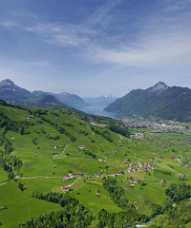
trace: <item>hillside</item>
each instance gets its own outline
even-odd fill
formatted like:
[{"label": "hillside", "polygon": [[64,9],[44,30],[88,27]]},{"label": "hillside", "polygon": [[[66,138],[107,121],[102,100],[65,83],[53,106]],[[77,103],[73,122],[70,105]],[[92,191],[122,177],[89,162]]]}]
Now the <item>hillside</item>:
[{"label": "hillside", "polygon": [[5,101],[11,104],[15,104],[16,105],[21,104],[25,104],[29,98],[30,98],[31,94],[29,91],[22,88],[18,86],[12,81],[8,79],[7,79],[0,82],[0,99]]},{"label": "hillside", "polygon": [[[121,122],[106,118],[91,116],[81,113],[76,113],[67,109],[42,110],[38,109],[30,110],[16,107],[0,102],[0,109],[0,222],[3,228],[16,228],[22,223],[21,227],[57,227],[64,224],[68,227],[112,227],[121,228],[127,225],[133,227],[137,224],[143,224],[149,222],[153,224],[166,224],[160,227],[174,227],[191,222],[190,211],[190,200],[191,192],[188,185],[191,181],[190,161],[191,155],[190,133],[168,133],[154,134],[148,129],[126,129]],[[136,133],[145,134],[141,140],[129,136]],[[172,216],[174,201],[178,209],[175,213],[176,220]],[[175,191],[172,196],[172,184],[175,184]],[[183,210],[186,218],[181,216]]]},{"label": "hillside", "polygon": [[134,90],[129,93],[123,97],[118,99],[113,103],[108,106],[105,110],[109,112],[114,112],[121,116],[140,116],[148,118],[148,117],[152,117],[171,120],[184,121],[191,121],[191,91],[189,88],[177,87],[176,86],[170,87],[161,82],[159,82],[154,86],[147,89],[142,89]]}]

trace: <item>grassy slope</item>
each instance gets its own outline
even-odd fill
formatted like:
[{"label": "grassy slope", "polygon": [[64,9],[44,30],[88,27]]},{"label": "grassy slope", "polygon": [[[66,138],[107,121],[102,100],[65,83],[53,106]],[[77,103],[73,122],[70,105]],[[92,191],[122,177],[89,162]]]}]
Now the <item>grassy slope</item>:
[{"label": "grassy slope", "polygon": [[[187,178],[187,182],[191,183],[191,177],[190,164],[187,164],[191,156],[190,136],[182,134],[163,134],[153,135],[147,132],[145,139],[140,141],[129,139],[114,133],[102,127],[95,127],[98,131],[102,132],[106,130],[112,142],[109,141],[97,132],[88,121],[83,120],[80,115],[65,110],[61,111],[55,110],[49,111],[40,117],[34,115],[31,117],[28,111],[0,105],[0,112],[2,112],[11,119],[17,121],[26,122],[28,126],[24,135],[18,133],[13,131],[8,131],[6,136],[12,143],[14,150],[12,154],[23,161],[23,166],[21,170],[22,175],[20,181],[26,186],[26,190],[22,192],[18,189],[15,182],[9,181],[1,186],[0,183],[0,205],[5,206],[8,208],[0,211],[0,220],[3,224],[3,227],[17,227],[18,224],[45,212],[60,209],[57,205],[37,200],[32,198],[32,193],[37,191],[39,192],[60,191],[63,186],[71,184],[73,189],[71,195],[77,198],[86,206],[96,214],[102,208],[112,212],[117,212],[121,210],[112,200],[102,184],[102,177],[116,173],[120,171],[125,171],[124,175],[116,177],[121,185],[127,190],[129,200],[135,204],[137,208],[141,213],[150,214],[155,205],[164,205],[166,198],[164,192],[171,182],[176,183],[180,182],[178,174],[186,174]],[[152,162],[154,165],[154,171],[149,174],[142,171],[138,171],[130,174],[126,172],[129,163],[137,163],[138,161],[143,162]],[[64,181],[63,176],[71,172],[78,175],[75,179],[68,181]],[[0,182],[6,182],[7,176],[5,172],[0,168]],[[130,177],[141,182],[133,186],[129,186],[129,181]],[[58,131],[58,127],[64,127],[64,133],[62,134]],[[92,153],[97,157],[91,157]],[[127,163],[123,162],[128,159]],[[80,150],[80,146],[84,148]],[[99,192],[99,196],[95,193]]]},{"label": "grassy slope", "polygon": [[22,192],[18,189],[16,184],[12,182],[8,182],[7,184],[1,186],[0,189],[0,193],[1,197],[0,204],[1,208],[0,213],[0,220],[4,227],[15,228],[19,226],[17,225],[28,220],[32,217],[35,217],[47,212],[53,211],[60,210],[60,208],[57,204],[49,203],[35,199],[34,199],[26,192]]}]

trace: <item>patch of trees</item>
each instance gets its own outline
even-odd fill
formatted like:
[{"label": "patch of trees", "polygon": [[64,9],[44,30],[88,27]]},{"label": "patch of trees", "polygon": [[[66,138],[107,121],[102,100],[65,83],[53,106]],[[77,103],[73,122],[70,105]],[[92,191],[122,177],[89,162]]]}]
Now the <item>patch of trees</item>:
[{"label": "patch of trees", "polygon": [[4,150],[6,155],[7,153],[7,155],[11,153],[13,151],[13,147],[10,141],[8,141],[5,137],[4,140],[3,145],[4,143]]},{"label": "patch of trees", "polygon": [[84,154],[94,159],[98,158],[97,157],[96,154],[95,154],[92,152],[88,150],[84,150]]},{"label": "patch of trees", "polygon": [[47,138],[51,140],[59,140],[60,138],[60,136],[58,135],[53,135],[47,134]]},{"label": "patch of trees", "polygon": [[128,201],[121,204],[121,200],[125,202],[125,192],[122,187],[118,186],[117,179],[109,177],[104,179],[104,186],[109,193],[112,198],[118,205],[124,209],[124,211],[119,213],[110,213],[104,210],[100,210],[98,218],[99,222],[98,227],[101,228],[110,227],[115,228],[133,227],[137,224],[142,224],[146,223],[150,221],[159,215],[165,215],[165,219],[164,224],[157,226],[158,227],[164,227],[185,227],[185,225],[191,222],[191,213],[190,215],[191,208],[190,204],[186,200],[191,198],[191,186],[184,183],[182,184],[173,184],[166,190],[166,194],[169,199],[168,203],[163,207],[158,206],[156,205],[152,214],[148,217],[144,215],[140,215],[133,206],[129,205]]},{"label": "patch of trees", "polygon": [[186,227],[187,224],[191,222],[191,215],[190,210],[191,212],[191,206],[188,200],[191,196],[191,186],[184,183],[182,184],[172,184],[166,191],[166,195],[167,195],[169,199],[167,203],[164,207],[160,207],[160,206],[154,210],[153,214],[150,216],[149,220],[150,220],[159,215],[164,215],[164,217],[161,217],[162,219],[157,226],[154,225],[150,227]]},{"label": "patch of trees", "polygon": [[89,133],[85,130],[81,129],[80,128],[79,133],[85,136],[88,136]]},{"label": "patch of trees", "polygon": [[21,224],[20,227],[25,228],[57,228],[84,228],[89,227],[93,219],[93,218],[91,214],[88,209],[87,209],[82,205],[80,204],[78,200],[71,198],[67,196],[63,196],[63,194],[59,193],[52,193],[44,194],[40,193],[36,193],[35,192],[34,197],[56,203],[58,203],[62,206],[62,210],[58,212],[52,212],[48,214],[45,214],[37,218],[32,219],[24,224]]},{"label": "patch of trees", "polygon": [[191,207],[190,203],[186,202],[182,202],[173,207],[174,206],[172,206],[168,208],[167,213],[168,217],[166,216],[168,219],[168,223],[169,223],[167,227],[178,227],[176,228],[183,227],[190,227],[191,219],[191,215],[190,210],[191,212]]},{"label": "patch of trees", "polygon": [[38,137],[37,139],[36,137],[32,139],[32,143],[35,145],[38,145]]},{"label": "patch of trees", "polygon": [[38,109],[31,111],[30,114],[36,117],[41,117],[48,114],[48,110],[42,109]]},{"label": "patch of trees", "polygon": [[60,134],[64,134],[65,132],[65,128],[61,127],[59,127],[58,130]]},{"label": "patch of trees", "polygon": [[121,124],[121,125],[115,123],[111,123],[113,124],[110,124],[109,129],[114,132],[118,134],[120,134],[126,137],[129,137],[130,135],[130,133],[127,127],[126,127]]},{"label": "patch of trees", "polygon": [[[60,125],[62,125],[58,122],[58,118],[57,117],[56,119],[52,117],[53,118],[50,118],[47,116],[44,115],[48,115],[48,112],[44,113],[43,115],[39,115],[39,116],[41,119],[42,120],[55,128],[59,131],[60,131]],[[55,115],[55,113],[52,114]],[[56,116],[58,117],[58,115]]]},{"label": "patch of trees", "polygon": [[17,122],[16,124],[16,122],[11,120],[6,116],[2,113],[0,113],[0,128],[4,128],[7,132],[7,130],[18,131],[19,127]]},{"label": "patch of trees", "polygon": [[114,120],[108,117],[98,116],[90,114],[87,114],[82,112],[80,113],[79,114],[79,115],[81,119],[82,120],[86,122],[96,122],[102,124],[107,124],[115,122],[117,122],[117,120]]},{"label": "patch of trees", "polygon": [[22,161],[17,158],[18,157],[11,155],[13,156],[6,157],[4,160],[4,164],[5,164],[9,167],[13,167],[13,169],[18,170],[22,167]]},{"label": "patch of trees", "polygon": [[112,228],[118,228],[133,227],[137,224],[144,223],[148,221],[148,220],[147,216],[143,215],[141,215],[138,213],[137,213],[136,209],[127,209],[126,211],[118,213],[110,213],[103,209],[99,212],[98,219],[99,223],[98,224],[98,228],[107,228],[105,227]]},{"label": "patch of trees", "polygon": [[27,125],[23,123],[20,127],[19,125],[18,132],[22,135],[24,135],[30,133],[28,132],[27,131]]},{"label": "patch of trees", "polygon": [[112,177],[108,177],[103,179],[103,184],[104,188],[108,191],[111,197],[117,205],[121,207],[122,208],[126,209],[130,208],[134,208],[135,207],[131,204],[129,202],[127,198],[126,192],[118,183],[116,179],[117,178]]},{"label": "patch of trees", "polygon": [[166,194],[169,198],[171,200],[174,202],[176,202],[187,199],[191,198],[191,186],[184,183],[182,184],[173,184],[166,190]]},{"label": "patch of trees", "polygon": [[[60,124],[57,123],[52,121],[53,120],[48,119],[43,117],[42,119],[46,122],[52,126],[57,129],[57,130],[60,134],[64,134],[73,142],[75,142],[77,140],[75,136],[74,136],[68,131],[63,127],[60,127]],[[73,127],[73,125],[69,123],[64,123],[65,126],[68,126]],[[60,138],[58,138],[60,136],[57,136],[57,138],[55,139],[54,137],[53,140],[58,140]]]},{"label": "patch of trees", "polygon": [[44,194],[45,193],[41,193],[35,192],[37,193],[33,193],[33,197],[41,200],[45,200],[51,202],[59,204],[63,207],[70,204],[71,205],[75,206],[75,205],[79,204],[79,201],[75,199],[68,196],[69,195],[64,195],[61,193],[56,192],[52,192]]},{"label": "patch of trees", "polygon": [[74,127],[74,125],[70,123],[64,123],[65,126],[70,127]]},{"label": "patch of trees", "polygon": [[21,134],[22,135],[23,135],[27,133],[28,123],[24,122],[25,121],[21,122],[17,122],[10,119],[2,113],[0,113],[0,128],[4,128],[6,132],[7,130],[8,132],[8,130],[16,132]]},{"label": "patch of trees", "polygon": [[8,155],[10,156],[4,156],[2,162],[2,166],[5,171],[8,172],[8,175],[10,179],[13,179],[19,171],[22,166],[22,164],[23,164],[21,160],[19,160],[16,156],[12,156]]},{"label": "patch of trees", "polygon": [[0,143],[4,148],[5,149],[1,150],[0,157],[0,164],[5,171],[9,173],[8,174],[9,179],[14,179],[15,177],[18,173],[22,166],[22,161],[15,156],[11,155],[12,150],[13,152],[13,147],[11,142],[5,137],[6,131],[4,131],[4,132],[0,134]]},{"label": "patch of trees", "polygon": [[73,142],[75,142],[77,140],[75,136],[72,135],[69,131],[65,131],[65,135]]},{"label": "patch of trees", "polygon": [[33,219],[32,219],[24,224],[20,225],[21,228],[88,228],[92,221],[92,217],[90,216],[88,211],[82,206],[79,205],[75,207],[72,207],[68,205],[69,206],[64,207],[61,211],[57,212],[52,212],[48,214],[45,214],[37,218]]},{"label": "patch of trees", "polygon": [[21,182],[18,182],[18,188],[22,191],[26,190],[26,189],[25,185]]}]

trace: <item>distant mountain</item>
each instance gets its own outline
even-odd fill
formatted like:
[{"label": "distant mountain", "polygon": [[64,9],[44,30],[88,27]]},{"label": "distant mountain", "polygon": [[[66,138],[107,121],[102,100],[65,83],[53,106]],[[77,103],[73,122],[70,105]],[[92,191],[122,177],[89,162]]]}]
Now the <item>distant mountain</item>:
[{"label": "distant mountain", "polygon": [[147,89],[140,89],[134,90],[129,93],[123,97],[118,99],[107,107],[106,106],[106,111],[115,113],[121,116],[140,116],[148,118],[149,117],[154,117],[164,119],[182,121],[191,121],[191,89],[187,88],[179,87],[175,86],[171,87],[167,86],[164,82],[160,82],[155,85]]},{"label": "distant mountain", "polygon": [[64,104],[57,99],[57,98],[52,95],[46,94],[47,93],[39,95],[38,96],[34,96],[34,95],[30,97],[30,99],[28,101],[27,106],[42,107],[46,108],[51,107],[64,107]]},{"label": "distant mountain", "polygon": [[63,104],[70,107],[77,109],[80,109],[88,105],[86,103],[80,96],[73,94],[64,92],[60,93],[55,93],[40,91],[34,91],[31,93],[35,96],[49,95],[54,96],[57,100],[58,101]]},{"label": "distant mountain", "polygon": [[58,100],[66,105],[77,109],[81,109],[83,107],[87,106],[86,102],[79,96],[77,95],[64,92],[62,93],[53,94]]},{"label": "distant mountain", "polygon": [[12,81],[10,79],[6,79],[0,82],[0,100],[6,101],[7,103],[15,105],[26,106],[52,107],[59,106],[67,106],[72,107],[77,109],[78,108],[83,107],[87,104],[83,100],[83,99],[76,95],[67,93],[53,93],[41,91],[35,91],[31,92],[25,89],[18,86]]},{"label": "distant mountain", "polygon": [[8,79],[7,79],[0,82],[0,99],[6,101],[8,103],[15,105],[22,105],[26,104],[28,99],[30,98],[31,94],[29,91],[18,86],[12,81]]},{"label": "distant mountain", "polygon": [[149,91],[153,93],[158,93],[159,94],[163,92],[169,88],[164,82],[158,82],[158,83],[151,87],[147,89]]}]

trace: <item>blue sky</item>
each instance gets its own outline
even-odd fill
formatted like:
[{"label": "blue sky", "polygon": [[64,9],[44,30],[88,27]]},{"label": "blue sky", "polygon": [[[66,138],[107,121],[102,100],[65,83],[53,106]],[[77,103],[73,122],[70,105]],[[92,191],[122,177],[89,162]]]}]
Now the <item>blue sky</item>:
[{"label": "blue sky", "polygon": [[76,93],[82,96],[90,96],[109,95],[120,96],[135,88],[144,88],[160,81],[164,81],[170,85],[191,86],[191,0],[0,0],[0,79],[10,78],[20,85],[31,90],[64,91]]}]

